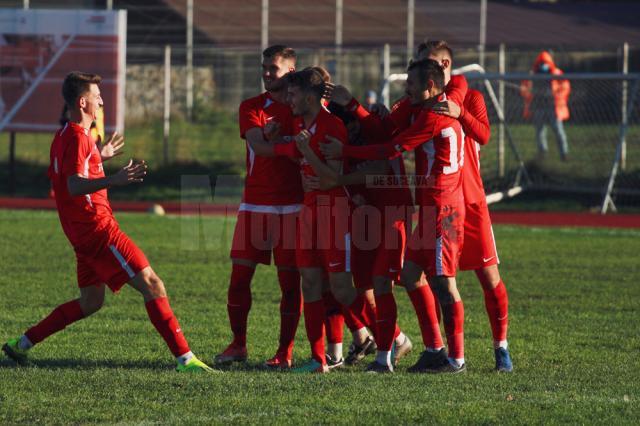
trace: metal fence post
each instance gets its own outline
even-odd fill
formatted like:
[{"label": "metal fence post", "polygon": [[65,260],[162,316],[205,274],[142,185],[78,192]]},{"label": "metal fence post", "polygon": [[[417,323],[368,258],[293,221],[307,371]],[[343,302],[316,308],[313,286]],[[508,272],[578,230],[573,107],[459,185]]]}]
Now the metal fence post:
[{"label": "metal fence post", "polygon": [[[626,127],[628,120],[628,111],[627,107],[628,97],[628,81],[623,79],[622,84],[621,118],[621,126],[622,128]],[[622,72],[625,76],[628,74],[629,60],[629,46],[628,42],[624,42],[622,50],[623,61],[622,66]],[[626,137],[623,137],[621,141],[620,164],[621,171],[626,169],[627,146],[626,143]]]},{"label": "metal fence post", "polygon": [[169,145],[170,123],[170,114],[171,92],[171,46],[166,44],[164,55],[164,112],[163,117],[164,117],[163,140],[163,157],[164,165],[168,165],[169,161]]},{"label": "metal fence post", "polygon": [[[504,177],[505,173],[505,149],[504,142],[505,133],[504,126],[504,121],[500,121],[498,129],[498,134],[497,155],[498,159],[497,164],[497,173],[500,178]],[[499,47],[498,68],[499,74],[505,74],[506,70],[505,49],[505,44],[501,43]],[[505,111],[505,84],[504,79],[500,79],[498,89],[498,101],[503,111]],[[506,120],[506,115],[503,119]]]},{"label": "metal fence post", "polygon": [[408,0],[407,9],[407,64],[410,62],[413,56],[414,44],[414,33],[415,11],[415,0]]},{"label": "metal fence post", "polygon": [[194,100],[193,97],[193,87],[194,83],[193,76],[193,7],[194,0],[187,0],[187,17],[186,52],[186,64],[187,68],[186,85],[186,99],[187,117],[190,122],[192,119],[192,113]]}]

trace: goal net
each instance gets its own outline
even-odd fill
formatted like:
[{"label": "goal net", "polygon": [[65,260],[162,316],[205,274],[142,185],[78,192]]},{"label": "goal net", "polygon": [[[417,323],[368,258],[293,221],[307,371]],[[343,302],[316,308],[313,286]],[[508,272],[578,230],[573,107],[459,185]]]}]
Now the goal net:
[{"label": "goal net", "polygon": [[[523,73],[502,75],[485,73],[478,65],[469,65],[453,72],[465,74],[471,87],[483,92],[492,127],[491,140],[481,151],[481,170],[489,201],[498,201],[506,196],[512,196],[524,189],[565,192],[584,195],[603,212],[614,210],[618,207],[637,208],[640,202],[640,75],[597,73],[556,76]],[[386,101],[402,96],[405,74],[392,74],[384,81],[383,97]]]}]

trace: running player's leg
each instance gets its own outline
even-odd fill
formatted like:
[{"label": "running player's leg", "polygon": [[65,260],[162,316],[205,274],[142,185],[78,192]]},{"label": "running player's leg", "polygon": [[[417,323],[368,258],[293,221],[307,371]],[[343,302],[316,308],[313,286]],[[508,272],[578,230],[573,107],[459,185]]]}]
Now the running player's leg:
[{"label": "running player's leg", "polygon": [[203,370],[210,371],[211,369],[197,359],[191,351],[186,339],[170,305],[163,281],[158,276],[149,265],[133,277],[128,284],[142,294],[147,312],[150,320],[167,345],[178,362],[178,370],[184,369]]},{"label": "running player's leg", "polygon": [[11,339],[3,348],[6,354],[17,362],[22,362],[26,361],[26,355],[27,351],[53,334],[62,330],[72,323],[89,316],[98,311],[103,306],[105,286],[101,284],[100,285],[80,288],[80,298],[70,301],[58,306],[46,317],[37,324],[28,329],[23,335],[16,339]]}]

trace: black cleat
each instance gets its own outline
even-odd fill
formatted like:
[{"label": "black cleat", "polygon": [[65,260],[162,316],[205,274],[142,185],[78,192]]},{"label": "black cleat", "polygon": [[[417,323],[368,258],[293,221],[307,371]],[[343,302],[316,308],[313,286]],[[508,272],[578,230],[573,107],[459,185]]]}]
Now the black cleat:
[{"label": "black cleat", "polygon": [[442,348],[437,352],[423,351],[418,361],[412,366],[408,368],[408,371],[414,373],[433,373],[449,365],[446,349]]},{"label": "black cleat", "polygon": [[360,346],[353,344],[350,346],[348,354],[344,362],[348,365],[355,365],[357,364],[368,355],[374,354],[377,349],[375,342],[371,336],[368,336],[363,344]]},{"label": "black cleat", "polygon": [[336,359],[329,354],[325,354],[326,362],[329,370],[337,368],[340,368],[344,366],[344,358]]},{"label": "black cleat", "polygon": [[376,361],[372,361],[367,367],[366,372],[369,373],[379,373],[377,374],[393,373],[393,368],[389,365],[385,365],[381,364]]}]

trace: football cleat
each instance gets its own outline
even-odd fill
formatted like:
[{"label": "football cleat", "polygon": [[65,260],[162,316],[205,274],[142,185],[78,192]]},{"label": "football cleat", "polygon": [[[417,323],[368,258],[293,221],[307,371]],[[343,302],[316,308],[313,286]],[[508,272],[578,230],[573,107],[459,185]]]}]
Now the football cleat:
[{"label": "football cleat", "polygon": [[24,350],[19,348],[19,344],[20,338],[9,339],[2,347],[2,350],[7,356],[18,364],[23,365],[28,362],[27,354],[28,350]]},{"label": "football cleat", "polygon": [[327,365],[330,370],[335,368],[339,368],[344,366],[344,359],[345,358],[335,359],[329,354],[325,354],[326,362],[327,360]]},{"label": "football cleat", "polygon": [[450,364],[447,357],[447,353],[445,348],[441,348],[438,352],[427,351],[423,351],[418,361],[412,366],[408,368],[408,371],[413,373],[436,372],[440,369]]},{"label": "football cleat", "polygon": [[495,357],[496,363],[495,370],[498,372],[504,372],[509,373],[513,371],[513,367],[511,358],[508,349],[500,347],[500,348],[495,349]]},{"label": "football cleat", "polygon": [[282,353],[278,352],[275,356],[270,359],[266,360],[263,364],[265,368],[275,370],[279,369],[286,370],[292,368],[292,359],[288,357],[287,353]]},{"label": "football cleat", "polygon": [[380,374],[389,373],[393,373],[393,367],[389,365],[385,365],[381,364],[376,361],[373,361],[367,366],[366,371],[368,373],[382,373]]},{"label": "football cleat", "polygon": [[226,365],[230,364],[234,362],[246,362],[247,358],[247,350],[246,346],[238,346],[232,343],[221,353],[214,357],[214,365]]},{"label": "football cleat", "polygon": [[376,353],[377,347],[375,342],[371,336],[368,336],[365,341],[362,345],[356,345],[352,343],[349,348],[349,352],[345,360],[346,365],[355,365],[357,364],[368,355]]},{"label": "football cleat", "polygon": [[466,364],[464,364],[457,366],[450,362],[446,362],[448,363],[438,368],[431,370],[427,370],[426,372],[430,373],[439,374],[444,373],[455,374],[462,373],[466,371]]},{"label": "football cleat", "polygon": [[219,372],[219,370],[215,370],[210,367],[196,357],[194,356],[188,363],[184,365],[180,364],[176,367],[176,371],[181,372],[203,372],[212,373]]},{"label": "football cleat", "polygon": [[329,372],[329,367],[325,364],[323,365],[316,360],[312,358],[310,361],[302,365],[291,370],[294,373],[317,373],[321,374]]},{"label": "football cleat", "polygon": [[405,336],[405,342],[401,345],[397,345],[394,341],[393,348],[393,364],[396,368],[399,362],[399,361],[411,352],[413,348],[412,342],[410,340],[408,336]]}]

